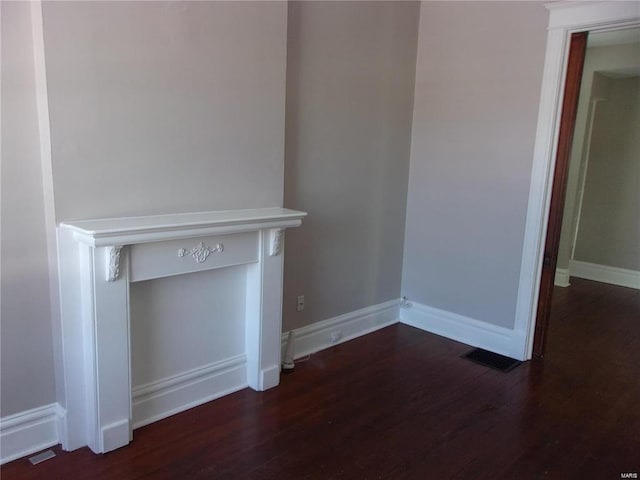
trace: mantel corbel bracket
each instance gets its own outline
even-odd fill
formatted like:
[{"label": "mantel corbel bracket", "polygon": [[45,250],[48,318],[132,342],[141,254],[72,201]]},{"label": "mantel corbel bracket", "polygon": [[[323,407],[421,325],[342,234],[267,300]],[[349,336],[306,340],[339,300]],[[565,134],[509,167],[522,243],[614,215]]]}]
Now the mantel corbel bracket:
[{"label": "mantel corbel bracket", "polygon": [[282,247],[282,239],[284,232],[284,228],[276,228],[270,230],[270,250],[269,252],[270,256],[276,256],[280,254]]},{"label": "mantel corbel bracket", "polygon": [[120,272],[120,264],[121,254],[123,246],[121,245],[114,246],[108,247],[107,264],[107,282],[113,282],[118,280]]}]

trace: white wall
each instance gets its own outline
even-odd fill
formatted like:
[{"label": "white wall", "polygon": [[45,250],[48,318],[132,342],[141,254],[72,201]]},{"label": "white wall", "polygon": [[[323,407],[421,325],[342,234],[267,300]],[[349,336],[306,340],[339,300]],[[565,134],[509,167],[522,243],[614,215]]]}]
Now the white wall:
[{"label": "white wall", "polygon": [[[289,2],[288,26],[287,119],[285,174],[285,206],[310,212],[302,228],[287,231],[284,288],[284,329],[288,330],[390,300],[399,298],[410,141],[419,4],[414,2]],[[306,296],[306,309],[302,312],[296,312],[296,295]]]},{"label": "white wall", "polygon": [[35,92],[34,61],[29,2],[1,2],[2,40],[1,173],[1,328],[0,418],[19,412],[55,402],[55,388],[52,331],[50,303],[42,169],[40,159],[38,122]]},{"label": "white wall", "polygon": [[421,8],[416,83],[402,293],[415,302],[500,327],[513,328],[523,244],[523,239],[544,57],[548,12],[540,2],[425,2]]},{"label": "white wall", "polygon": [[57,220],[271,206],[283,205],[284,116],[286,55],[286,2],[108,2],[44,2],[44,33],[52,140],[53,170]]}]

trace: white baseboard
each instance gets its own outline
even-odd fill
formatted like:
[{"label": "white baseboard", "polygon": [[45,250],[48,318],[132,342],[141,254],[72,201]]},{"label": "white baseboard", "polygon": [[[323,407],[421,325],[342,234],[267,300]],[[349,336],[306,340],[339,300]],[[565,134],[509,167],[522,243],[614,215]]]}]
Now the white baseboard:
[{"label": "white baseboard", "polygon": [[247,387],[246,355],[239,355],[151,383],[135,387],[132,391],[133,401],[133,429],[137,428],[168,417]]},{"label": "white baseboard", "polygon": [[[299,358],[367,334],[398,322],[399,312],[399,300],[392,300],[335,317],[293,330],[295,334],[295,347],[294,358]],[[290,332],[285,332],[282,336],[282,343],[283,353]]]},{"label": "white baseboard", "polygon": [[489,324],[475,319],[435,308],[411,301],[408,306],[400,309],[400,322],[456,341],[521,360],[523,360],[523,351],[520,338],[514,330]]},{"label": "white baseboard", "polygon": [[63,422],[59,420],[64,417],[64,411],[57,402],[52,404],[11,415],[0,419],[0,465],[43,450],[59,443],[58,425]]},{"label": "white baseboard", "polygon": [[581,261],[571,260],[570,265],[571,275],[576,277],[605,283],[632,288],[636,289],[640,289],[640,271],[630,270],[621,268],[595,264]]},{"label": "white baseboard", "polygon": [[560,287],[570,287],[570,270],[562,268],[557,268],[555,274],[554,285]]}]

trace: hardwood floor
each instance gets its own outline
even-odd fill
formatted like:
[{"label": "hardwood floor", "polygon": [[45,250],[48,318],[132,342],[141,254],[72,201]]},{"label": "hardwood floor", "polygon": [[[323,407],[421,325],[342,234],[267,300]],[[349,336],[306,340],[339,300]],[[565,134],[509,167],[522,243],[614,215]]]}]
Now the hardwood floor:
[{"label": "hardwood floor", "polygon": [[260,394],[247,389],[135,431],[133,444],[105,455],[93,455],[87,448],[70,453],[55,449],[57,457],[32,467],[25,458],[1,467],[1,479],[312,479],[617,479],[626,472],[640,473],[640,291],[572,278],[572,287],[556,289],[545,360],[525,363],[508,373],[498,372],[460,358],[470,347],[403,325],[396,325],[311,356],[311,360],[297,365],[295,373],[283,375],[280,387]]}]

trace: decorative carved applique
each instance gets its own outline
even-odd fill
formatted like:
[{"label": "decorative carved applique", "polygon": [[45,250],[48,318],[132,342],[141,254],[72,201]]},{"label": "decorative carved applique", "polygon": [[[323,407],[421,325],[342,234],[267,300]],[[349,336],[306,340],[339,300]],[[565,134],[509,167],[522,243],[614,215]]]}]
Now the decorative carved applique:
[{"label": "decorative carved applique", "polygon": [[273,229],[270,231],[271,235],[270,256],[276,256],[280,253],[282,244],[282,238],[284,231],[283,229],[279,228],[277,229]]},{"label": "decorative carved applique", "polygon": [[201,241],[198,245],[190,250],[187,250],[183,248],[179,249],[178,254],[179,257],[183,257],[187,255],[191,255],[198,263],[204,263],[210,254],[217,252],[223,252],[224,248],[223,244],[219,243],[213,248],[210,247],[202,242]]},{"label": "decorative carved applique", "polygon": [[122,246],[114,246],[109,248],[109,255],[107,260],[108,262],[107,281],[112,282],[116,281],[118,279],[120,271],[120,261]]}]

